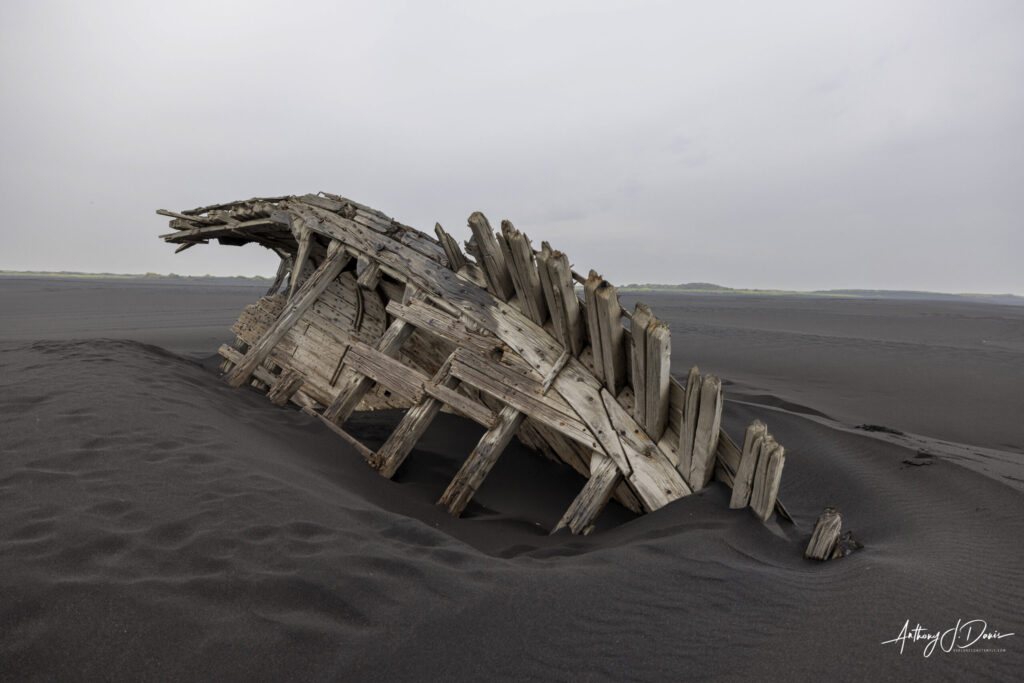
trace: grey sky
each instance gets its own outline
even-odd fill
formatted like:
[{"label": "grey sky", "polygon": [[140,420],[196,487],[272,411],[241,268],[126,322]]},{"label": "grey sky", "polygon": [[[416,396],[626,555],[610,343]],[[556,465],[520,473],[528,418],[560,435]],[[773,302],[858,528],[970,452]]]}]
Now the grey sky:
[{"label": "grey sky", "polygon": [[154,237],[167,223],[151,212],[248,197],[322,190],[344,194],[428,232],[437,220],[460,239],[467,239],[466,217],[480,209],[496,224],[502,217],[618,283],[710,281],[733,286],[796,288],[868,287],[1024,293],[1024,2],[563,2],[457,3],[211,2],[5,2],[0,3],[0,150],[0,193],[4,218],[0,233],[0,268],[272,275],[277,257],[256,248],[198,247],[180,255]]}]

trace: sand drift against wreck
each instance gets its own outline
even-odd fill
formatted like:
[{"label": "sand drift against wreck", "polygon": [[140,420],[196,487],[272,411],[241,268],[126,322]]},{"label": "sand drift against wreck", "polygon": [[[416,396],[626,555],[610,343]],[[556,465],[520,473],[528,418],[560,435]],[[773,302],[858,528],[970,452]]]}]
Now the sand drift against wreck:
[{"label": "sand drift against wreck", "polygon": [[[586,277],[573,270],[566,255],[543,242],[539,251],[507,220],[496,233],[479,211],[468,218],[472,236],[463,249],[439,224],[432,237],[365,206],[330,193],[250,199],[178,212],[162,210],[174,231],[161,237],[183,250],[214,240],[227,245],[258,244],[276,252],[282,261],[268,294],[244,310],[232,328],[236,341],[219,349],[229,384],[256,386],[278,405],[295,404],[342,437],[385,477],[393,477],[439,410],[449,410],[482,424],[487,430],[438,501],[453,515],[460,515],[513,436],[548,458],[567,464],[585,478],[585,485],[554,528],[587,534],[611,497],[637,514],[652,511],[719,480],[732,489],[730,508],[749,508],[764,521],[775,515],[793,521],[777,496],[786,454],[761,421],[754,421],[736,442],[721,428],[722,390],[720,379],[691,368],[685,386],[670,375],[670,330],[643,302],[631,312],[621,307],[615,288],[592,269]],[[343,428],[354,410],[404,408],[407,412],[385,443],[374,452]],[[838,515],[823,516],[807,554],[822,560],[837,554]]]}]

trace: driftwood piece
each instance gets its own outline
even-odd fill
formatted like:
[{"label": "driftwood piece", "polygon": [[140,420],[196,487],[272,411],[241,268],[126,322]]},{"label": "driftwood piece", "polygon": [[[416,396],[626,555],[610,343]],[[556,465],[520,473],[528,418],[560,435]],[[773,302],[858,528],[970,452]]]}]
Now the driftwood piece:
[{"label": "driftwood piece", "polygon": [[527,236],[516,229],[510,221],[503,220],[501,224],[502,235],[507,246],[507,256],[506,263],[509,269],[515,273],[513,280],[521,308],[535,323],[542,325],[547,318],[548,311],[532,247]]},{"label": "driftwood piece", "polygon": [[251,375],[254,368],[263,362],[277,343],[298,320],[341,271],[349,259],[340,249],[328,257],[315,272],[300,288],[293,300],[289,302],[280,316],[259,342],[248,351],[242,362],[238,363],[227,377],[228,384],[237,387],[245,383]]},{"label": "driftwood piece", "polygon": [[680,433],[680,442],[678,454],[678,469],[685,475],[688,480],[691,475],[693,452],[699,411],[702,379],[698,366],[692,366],[689,372],[687,380],[685,396],[685,403]]},{"label": "driftwood piece", "polygon": [[568,526],[573,534],[588,534],[601,511],[611,497],[616,487],[622,480],[621,474],[613,461],[602,453],[594,452],[591,458],[590,465],[589,479],[556,526],[552,533]]},{"label": "driftwood piece", "polygon": [[720,380],[713,375],[706,375],[701,384],[701,394],[690,469],[689,483],[694,490],[698,490],[707,485],[714,473],[714,458],[719,434],[723,401]]},{"label": "driftwood piece", "polygon": [[283,406],[287,404],[296,391],[300,389],[303,383],[304,378],[301,373],[293,369],[285,369],[277,379],[271,385],[268,394],[269,400],[276,405]]},{"label": "driftwood piece", "polygon": [[477,248],[480,254],[480,260],[478,264],[482,267],[486,276],[490,292],[499,299],[506,302],[510,299],[514,292],[511,276],[495,236],[485,216],[479,212],[474,212],[469,218],[468,223],[474,237]]},{"label": "driftwood piece", "polygon": [[455,476],[437,503],[445,505],[452,516],[459,516],[478,489],[518,429],[526,415],[508,405],[499,412],[497,424],[489,430],[483,436]]},{"label": "driftwood piece", "polygon": [[804,554],[805,559],[813,559],[822,561],[832,559],[837,556],[837,545],[840,537],[842,522],[842,515],[834,507],[826,507],[823,513],[817,520],[809,542]]},{"label": "driftwood piece", "polygon": [[599,305],[597,301],[596,292],[601,283],[602,279],[595,270],[591,270],[583,286],[586,317],[586,325],[593,362],[594,375],[603,382],[605,381],[605,371],[603,361],[602,339],[600,331],[600,324],[598,310]]},{"label": "driftwood piece", "polygon": [[580,309],[580,300],[576,294],[570,266],[566,255],[559,251],[554,251],[544,258],[550,289],[544,288],[554,327],[559,340],[565,348],[571,350],[572,354],[578,357],[582,352],[585,345],[586,329]]}]

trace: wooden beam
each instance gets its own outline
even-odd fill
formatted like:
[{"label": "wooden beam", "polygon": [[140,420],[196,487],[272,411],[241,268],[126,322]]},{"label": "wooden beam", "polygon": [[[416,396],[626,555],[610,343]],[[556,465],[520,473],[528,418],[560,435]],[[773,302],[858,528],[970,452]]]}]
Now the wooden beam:
[{"label": "wooden beam", "polygon": [[617,396],[625,384],[626,372],[625,368],[624,329],[622,323],[622,310],[614,287],[603,279],[594,292],[597,306],[599,332],[601,339],[601,360],[605,385],[613,395]]},{"label": "wooden beam", "polygon": [[496,238],[485,216],[479,212],[474,212],[467,220],[476,242],[481,258],[479,265],[483,268],[488,282],[488,288],[494,296],[506,303],[514,293],[511,276],[506,265]]},{"label": "wooden beam", "polygon": [[639,301],[635,306],[632,318],[630,332],[631,341],[630,345],[631,377],[634,396],[633,414],[637,422],[642,425],[647,425],[646,401],[647,328],[654,319],[653,314],[648,306]]},{"label": "wooden beam", "polygon": [[459,516],[478,489],[525,418],[525,414],[508,405],[499,412],[497,424],[485,433],[440,498],[438,504],[445,505],[449,513],[455,516]]},{"label": "wooden beam", "polygon": [[761,421],[755,420],[745,431],[743,447],[738,465],[735,471],[733,487],[730,503],[730,509],[741,509],[748,506],[761,443],[767,434],[767,428]]},{"label": "wooden beam", "polygon": [[[427,395],[407,411],[396,428],[377,452],[375,462],[380,474],[388,479],[392,478],[420,438],[440,411],[442,404],[437,398]],[[451,358],[448,359],[434,376],[431,383],[453,389],[458,384],[458,380],[450,374]]]},{"label": "wooden beam", "polygon": [[562,517],[552,532],[554,533],[568,525],[572,534],[588,534],[592,531],[594,523],[623,477],[613,461],[602,453],[595,451],[591,458],[589,479]]},{"label": "wooden beam", "polygon": [[[646,430],[651,437],[656,440],[664,433],[668,420],[670,381],[670,364],[671,342],[669,325],[655,318],[649,324],[646,334],[646,356],[645,369],[646,377],[644,382],[646,422]],[[633,323],[637,322],[634,316]]]},{"label": "wooden beam", "polygon": [[393,301],[389,302],[386,308],[388,314],[405,321],[424,331],[461,347],[471,349],[485,356],[504,345],[500,340],[492,335],[472,331],[460,320],[424,302],[415,300],[406,305]]},{"label": "wooden beam", "polygon": [[[334,400],[324,412],[324,417],[332,423],[341,424],[348,420],[368,391],[372,388],[374,380],[354,368],[346,366],[338,379],[339,392]],[[395,320],[387,329],[376,345],[376,350],[387,356],[396,356],[404,343],[411,335],[416,328],[403,320]]]},{"label": "wooden beam", "polygon": [[342,428],[327,419],[322,415],[311,409],[303,408],[303,412],[317,418],[334,433],[341,437],[348,443],[356,449],[367,462],[372,464],[374,456],[374,452],[357,439]]},{"label": "wooden beam", "polygon": [[678,469],[692,485],[690,480],[692,465],[692,460],[698,417],[702,380],[698,366],[693,366],[690,370],[687,379],[683,417],[680,429],[680,443],[678,453]]},{"label": "wooden beam", "polygon": [[268,393],[269,400],[276,405],[281,406],[285,406],[296,392],[301,388],[304,379],[302,374],[295,370],[288,368],[283,371],[270,386]]},{"label": "wooden beam", "polygon": [[300,288],[294,299],[287,304],[281,314],[256,345],[250,348],[244,359],[228,374],[227,381],[232,386],[242,386],[250,377],[254,369],[265,360],[273,348],[338,275],[344,267],[349,258],[343,251],[339,250],[328,256],[314,273]]},{"label": "wooden beam", "polygon": [[699,490],[708,484],[714,473],[714,460],[720,428],[722,402],[721,382],[716,376],[708,374],[702,381],[700,403],[694,442],[689,482],[693,490]]}]

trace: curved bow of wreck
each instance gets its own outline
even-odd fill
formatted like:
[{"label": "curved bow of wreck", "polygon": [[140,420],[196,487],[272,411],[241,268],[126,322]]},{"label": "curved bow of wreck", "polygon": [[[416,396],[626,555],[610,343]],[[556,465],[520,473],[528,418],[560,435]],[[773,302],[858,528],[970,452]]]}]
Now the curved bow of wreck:
[{"label": "curved bow of wreck", "polygon": [[[227,381],[233,385],[254,384],[280,406],[292,401],[348,441],[383,475],[392,478],[439,411],[444,408],[483,424],[488,429],[439,499],[454,516],[461,513],[513,436],[550,458],[567,463],[587,480],[557,526],[585,534],[611,496],[637,513],[655,510],[718,479],[732,488],[731,508],[750,507],[764,520],[775,511],[789,519],[777,496],[785,452],[758,421],[745,430],[740,448],[721,428],[722,392],[720,379],[691,368],[685,387],[670,376],[670,331],[647,306],[638,303],[632,314],[621,307],[614,287],[592,270],[587,278],[573,271],[565,254],[543,243],[539,251],[506,220],[496,233],[480,212],[468,218],[472,235],[464,254],[456,241],[437,224],[436,239],[344,197],[324,194],[262,198],[177,212],[163,211],[175,231],[161,237],[183,249],[212,240],[231,245],[258,243],[282,257],[276,280],[267,295],[245,309],[232,329],[237,341],[221,347]],[[373,452],[342,428],[353,411],[387,407],[408,410],[382,447]]]}]

